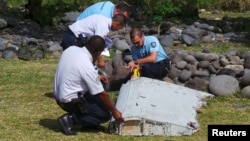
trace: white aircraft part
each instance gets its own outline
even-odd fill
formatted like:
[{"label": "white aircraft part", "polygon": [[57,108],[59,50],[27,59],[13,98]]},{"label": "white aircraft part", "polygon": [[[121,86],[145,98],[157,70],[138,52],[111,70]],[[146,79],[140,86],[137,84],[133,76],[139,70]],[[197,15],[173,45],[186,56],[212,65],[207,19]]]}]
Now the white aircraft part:
[{"label": "white aircraft part", "polygon": [[198,131],[199,127],[198,121],[196,120],[197,110],[201,107],[207,103],[201,100],[207,97],[213,98],[213,95],[208,93],[192,89],[182,86],[167,82],[149,78],[143,77],[140,77],[129,80],[126,84],[123,84],[121,88],[117,99],[116,104],[117,109],[121,112],[124,118],[124,122],[120,123],[116,122],[113,117],[110,122],[110,132],[121,135],[133,135],[137,136],[150,135],[166,135],[173,136],[190,135],[195,132]]}]

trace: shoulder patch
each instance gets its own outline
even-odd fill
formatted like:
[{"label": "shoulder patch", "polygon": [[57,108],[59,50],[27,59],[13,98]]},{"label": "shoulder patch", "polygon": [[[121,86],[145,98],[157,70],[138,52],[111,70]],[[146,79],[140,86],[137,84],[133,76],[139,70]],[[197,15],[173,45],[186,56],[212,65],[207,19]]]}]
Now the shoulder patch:
[{"label": "shoulder patch", "polygon": [[153,48],[156,47],[156,42],[151,42],[151,45]]}]

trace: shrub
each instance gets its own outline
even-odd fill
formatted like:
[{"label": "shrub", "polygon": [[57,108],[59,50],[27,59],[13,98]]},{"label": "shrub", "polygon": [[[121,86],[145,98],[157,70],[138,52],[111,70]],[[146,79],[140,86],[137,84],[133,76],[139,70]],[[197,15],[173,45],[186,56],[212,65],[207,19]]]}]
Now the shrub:
[{"label": "shrub", "polygon": [[226,10],[233,11],[242,12],[250,10],[250,0],[220,0],[219,3],[219,5],[222,10]]}]

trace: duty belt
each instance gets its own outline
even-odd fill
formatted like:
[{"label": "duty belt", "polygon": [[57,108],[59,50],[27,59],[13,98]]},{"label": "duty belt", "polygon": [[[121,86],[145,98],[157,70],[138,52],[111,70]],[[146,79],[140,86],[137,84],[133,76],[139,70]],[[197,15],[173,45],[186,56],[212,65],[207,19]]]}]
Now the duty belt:
[{"label": "duty belt", "polygon": [[158,62],[169,70],[170,68],[170,60],[167,58]]}]

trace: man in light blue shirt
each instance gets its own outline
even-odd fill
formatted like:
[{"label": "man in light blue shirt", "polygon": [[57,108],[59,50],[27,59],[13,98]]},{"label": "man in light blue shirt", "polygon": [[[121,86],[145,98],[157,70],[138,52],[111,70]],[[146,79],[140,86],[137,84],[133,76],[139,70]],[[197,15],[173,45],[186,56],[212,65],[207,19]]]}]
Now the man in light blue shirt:
[{"label": "man in light blue shirt", "polygon": [[127,4],[123,3],[119,3],[116,5],[109,1],[101,1],[103,2],[98,2],[92,5],[87,8],[78,16],[77,21],[85,18],[91,15],[95,14],[99,14],[104,16],[108,18],[112,18],[114,15],[118,14],[122,14],[127,18],[129,15],[129,6]]},{"label": "man in light blue shirt", "polygon": [[131,70],[131,71],[135,68],[139,68],[140,70],[141,76],[157,79],[161,79],[165,77],[168,73],[168,68],[169,70],[170,65],[168,57],[160,43],[158,39],[154,36],[145,36],[139,28],[132,28],[131,32],[130,33],[130,38],[133,44],[131,47],[131,51],[133,60],[128,63],[128,68],[132,69]]}]

